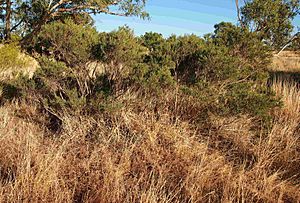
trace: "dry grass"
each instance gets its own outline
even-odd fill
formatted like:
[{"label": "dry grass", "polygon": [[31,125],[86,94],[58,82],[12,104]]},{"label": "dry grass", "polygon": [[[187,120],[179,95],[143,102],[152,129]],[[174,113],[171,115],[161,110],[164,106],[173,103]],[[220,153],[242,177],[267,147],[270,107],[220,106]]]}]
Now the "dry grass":
[{"label": "dry grass", "polygon": [[34,74],[40,67],[40,66],[37,60],[31,56],[27,54],[22,52],[16,47],[12,45],[4,45],[0,44],[1,59],[0,72],[0,81],[3,81],[14,78],[18,75],[24,76],[30,78],[32,78]]},{"label": "dry grass", "polygon": [[[300,91],[295,83],[283,78],[274,78],[272,87],[278,96],[282,98],[283,108],[275,110],[272,128],[267,134],[257,132],[254,125],[255,119],[245,115],[237,117],[224,118],[213,115],[209,116],[212,122],[207,134],[201,134],[198,126],[183,117],[174,118],[172,92],[165,93],[165,100],[156,101],[154,97],[142,97],[134,91],[129,91],[118,98],[117,103],[122,103],[123,107],[109,114],[105,114],[97,120],[83,115],[72,117],[66,113],[62,114],[63,125],[60,133],[55,134],[48,132],[45,126],[38,126],[34,115],[38,114],[39,119],[43,119],[32,105],[17,103],[0,107],[0,202],[69,202],[112,203],[131,202],[155,203],[160,202],[222,202],[226,203],[233,202],[300,202],[300,143],[299,139],[300,107]],[[179,97],[176,116],[183,111],[192,118],[197,108],[192,102]],[[162,105],[157,111],[153,110],[155,105]],[[20,113],[30,115],[20,118]]]},{"label": "dry grass", "polygon": [[[245,116],[228,118],[213,117],[212,132],[209,136],[200,134],[191,123],[182,121],[172,122],[167,110],[161,113],[162,117],[158,118],[149,109],[138,111],[136,101],[138,96],[133,93],[128,93],[118,99],[125,104],[123,108],[99,120],[93,120],[85,116],[71,117],[65,113],[63,120],[63,132],[58,135],[49,134],[42,126],[38,126],[30,120],[25,120],[15,116],[18,109],[22,108],[21,103],[0,107],[0,202],[150,202],[294,202],[299,202],[300,198],[299,182],[300,161],[299,138],[300,104],[300,93],[296,86],[284,81],[277,79],[273,87],[277,94],[283,96],[283,108],[275,112],[274,126],[268,135],[259,135],[253,131],[253,118]],[[31,111],[29,107],[25,106],[26,111]],[[154,101],[148,101],[149,105]]]},{"label": "dry grass", "polygon": [[273,60],[273,65],[271,68],[272,71],[281,72],[279,71],[286,72],[291,72],[289,73],[299,72],[300,70],[300,53],[288,51],[284,51],[278,55],[274,55]]}]

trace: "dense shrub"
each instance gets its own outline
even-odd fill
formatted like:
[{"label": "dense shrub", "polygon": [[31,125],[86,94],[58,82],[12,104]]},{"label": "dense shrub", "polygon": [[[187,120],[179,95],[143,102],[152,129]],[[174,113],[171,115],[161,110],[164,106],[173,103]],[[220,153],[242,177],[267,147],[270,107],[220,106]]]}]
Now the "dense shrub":
[{"label": "dense shrub", "polygon": [[14,71],[20,69],[21,69],[28,64],[28,60],[25,59],[27,58],[22,58],[21,56],[21,52],[20,47],[16,44],[18,43],[12,43],[8,44],[5,44],[1,45],[0,43],[0,72],[1,72],[9,70]]},{"label": "dense shrub", "polygon": [[146,64],[141,64],[135,68],[133,73],[130,77],[130,80],[134,82],[132,83],[135,84],[141,85],[142,88],[146,88],[154,93],[161,93],[165,91],[167,89],[174,86],[175,82],[174,78],[171,73],[170,68],[165,66],[161,66],[158,64],[150,64],[152,65]]},{"label": "dense shrub", "polygon": [[95,29],[91,25],[78,24],[70,19],[66,19],[61,22],[55,22],[45,25],[39,34],[36,40],[35,49],[39,52],[45,54],[54,56],[58,61],[62,61],[71,66],[80,65],[84,64],[93,58],[92,52],[92,48],[96,43],[98,39],[98,34]]},{"label": "dense shrub", "polygon": [[211,37],[211,41],[215,44],[219,46],[225,46],[229,49],[230,53],[234,56],[238,56],[244,60],[246,64],[247,63],[257,67],[257,68],[261,69],[264,68],[265,70],[270,63],[269,59],[271,58],[269,46],[268,48],[261,40],[258,34],[253,32],[250,32],[247,28],[243,28],[236,26],[231,23],[222,22],[215,25],[215,30]]},{"label": "dense shrub", "polygon": [[184,67],[188,67],[188,66],[192,65],[193,61],[192,60],[194,54],[198,51],[204,48],[205,44],[203,39],[195,35],[190,35],[180,36],[178,37],[174,35],[167,39],[167,52],[171,57],[172,61],[175,63],[175,73],[174,73],[177,77],[177,74],[181,75],[185,75],[184,71],[186,71]]},{"label": "dense shrub", "polygon": [[94,48],[94,53],[96,58],[101,61],[105,63],[106,69],[106,73],[110,75],[112,79],[116,80],[118,77],[121,78],[127,77],[132,71],[133,67],[134,67],[142,62],[142,57],[146,54],[146,49],[139,43],[137,38],[134,35],[133,31],[127,27],[121,27],[117,30],[109,33],[99,33],[99,40],[98,44]]},{"label": "dense shrub", "polygon": [[150,32],[149,32],[140,37],[141,42],[143,46],[147,47],[148,51],[148,53],[144,58],[144,63],[149,64],[149,65],[156,64],[162,67],[167,67],[170,69],[174,68],[175,64],[172,60],[169,49],[169,44],[166,39],[164,39],[162,35],[158,33]]},{"label": "dense shrub", "polygon": [[158,92],[163,88],[167,88],[175,84],[175,82],[170,70],[174,70],[175,64],[171,57],[169,50],[169,45],[160,33],[149,32],[144,34],[144,35],[140,37],[140,42],[143,46],[147,48],[147,54],[143,58],[143,64],[135,67],[133,75],[131,76],[133,80],[144,86],[142,87],[150,88],[151,91]]},{"label": "dense shrub", "polygon": [[[208,123],[206,116],[210,113],[225,117],[231,115],[247,114],[265,120],[269,117],[269,113],[272,108],[278,105],[278,101],[274,99],[273,93],[266,86],[268,75],[266,68],[269,64],[269,57],[268,50],[256,35],[243,28],[238,27],[228,23],[221,23],[215,26],[216,30],[213,34],[207,36],[203,39],[193,35],[179,36],[181,37],[172,36],[166,39],[161,34],[155,33],[147,33],[139,38],[135,37],[133,31],[126,27],[122,27],[110,33],[103,33],[97,34],[94,29],[88,26],[85,31],[79,30],[85,27],[67,19],[64,23],[58,22],[47,25],[39,37],[40,42],[48,52],[53,51],[53,60],[50,56],[39,58],[41,69],[37,71],[32,80],[18,81],[8,84],[19,93],[15,95],[28,98],[28,95],[35,95],[42,108],[57,115],[61,112],[68,112],[72,114],[87,114],[93,117],[96,112],[102,112],[106,109],[114,109],[113,98],[120,95],[129,89],[140,90],[157,98],[160,103],[168,103],[173,101],[176,107],[172,108],[177,116],[177,106],[190,104],[185,103],[179,104],[180,101],[191,102],[197,106],[196,111],[192,113],[197,115],[199,119]],[[91,78],[87,69],[78,66],[91,59],[96,59],[102,63],[105,70],[101,75]],[[166,91],[175,93],[168,98],[163,98]],[[179,114],[188,119],[190,111],[183,112]],[[60,29],[56,37],[51,30]],[[71,39],[66,43],[59,41]],[[178,95],[185,98],[178,100]],[[82,43],[75,43],[83,40],[87,40]]]},{"label": "dense shrub", "polygon": [[224,46],[218,45],[208,42],[207,47],[195,54],[196,64],[190,76],[194,78],[194,83],[189,83],[188,87],[192,89],[192,95],[196,96],[205,107],[205,112],[209,111],[223,116],[237,114],[249,114],[253,116],[258,116],[261,118],[265,118],[269,117],[269,110],[278,105],[278,103],[275,99],[273,94],[266,86],[268,78],[268,74],[264,68],[256,64],[246,63],[241,57],[232,55],[231,50]]}]

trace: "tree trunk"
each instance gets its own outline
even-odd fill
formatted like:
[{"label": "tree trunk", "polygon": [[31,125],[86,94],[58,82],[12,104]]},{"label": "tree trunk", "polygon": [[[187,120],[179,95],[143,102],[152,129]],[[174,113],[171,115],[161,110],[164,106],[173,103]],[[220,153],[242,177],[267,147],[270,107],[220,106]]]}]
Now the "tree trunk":
[{"label": "tree trunk", "polygon": [[5,26],[4,35],[6,40],[12,39],[11,38],[11,16],[12,12],[11,8],[12,4],[11,0],[6,0],[5,18]]},{"label": "tree trunk", "polygon": [[241,18],[241,14],[239,6],[239,0],[235,0],[237,12],[238,21],[239,21],[242,28],[244,28],[244,26]]}]

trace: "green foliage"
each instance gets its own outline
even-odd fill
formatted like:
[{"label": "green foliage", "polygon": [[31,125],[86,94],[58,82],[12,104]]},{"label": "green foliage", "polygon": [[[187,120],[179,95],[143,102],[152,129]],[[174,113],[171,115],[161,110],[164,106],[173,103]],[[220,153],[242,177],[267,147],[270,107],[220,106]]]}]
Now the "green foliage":
[{"label": "green foliage", "polygon": [[89,25],[76,24],[73,20],[67,19],[63,22],[55,22],[45,25],[40,33],[37,38],[37,41],[35,46],[37,50],[41,53],[49,54],[55,56],[56,59],[64,62],[70,66],[84,64],[93,58],[92,52],[92,48],[96,43],[98,39],[98,35],[95,29]]},{"label": "green foliage", "polygon": [[220,103],[221,109],[225,114],[227,113],[232,114],[230,113],[241,114],[249,114],[253,116],[257,116],[263,119],[269,119],[270,115],[268,114],[270,109],[279,105],[279,101],[275,99],[274,94],[270,91],[263,87],[255,87],[255,83],[248,81],[250,82],[238,83],[229,86],[225,94],[220,96]]},{"label": "green foliage", "polygon": [[250,63],[245,62],[241,57],[232,54],[230,49],[224,46],[217,45],[213,43],[209,42],[206,48],[198,52],[196,56],[198,65],[194,71],[195,82],[188,87],[192,90],[188,91],[197,98],[200,103],[205,106],[205,112],[209,111],[222,116],[241,114],[249,114],[253,116],[257,116],[263,119],[268,118],[269,114],[269,110],[278,105],[278,101],[274,97],[273,93],[266,88],[268,78],[268,74],[263,67],[256,65],[254,66]]},{"label": "green foliage", "polygon": [[7,71],[16,71],[20,69],[21,69],[28,64],[28,60],[25,60],[27,59],[23,57],[22,59],[21,55],[21,51],[20,48],[15,44],[17,43],[12,43],[8,44],[0,45],[0,72]]},{"label": "green foliage", "polygon": [[[177,36],[173,35],[165,39],[162,34],[150,32],[140,37],[135,37],[133,30],[125,26],[109,33],[98,33],[93,26],[90,13],[104,13],[116,15],[136,15],[142,17],[148,16],[143,10],[145,0],[129,0],[113,1],[109,0],[83,1],[19,1],[21,6],[17,9],[23,10],[25,15],[14,13],[14,23],[21,19],[25,20],[20,25],[26,25],[22,31],[26,36],[22,41],[23,46],[26,38],[33,39],[26,44],[26,48],[32,48],[31,53],[39,53],[39,63],[41,68],[36,71],[33,78],[19,77],[4,81],[0,85],[0,103],[18,100],[33,102],[45,119],[43,124],[56,131],[62,123],[64,114],[76,116],[81,115],[89,116],[97,120],[99,116],[110,116],[124,106],[123,100],[117,100],[126,92],[136,91],[135,94],[150,97],[154,104],[140,104],[157,108],[163,107],[175,119],[190,120],[206,129],[210,121],[209,114],[225,117],[248,114],[263,122],[263,126],[268,122],[271,109],[279,105],[272,91],[266,87],[269,74],[265,71],[270,62],[270,51],[265,42],[274,47],[280,47],[279,39],[285,40],[290,34],[292,27],[290,21],[297,13],[293,9],[298,9],[299,1],[290,1],[268,0],[263,3],[259,0],[247,1],[242,10],[242,19],[245,26],[236,26],[230,23],[223,22],[216,25],[214,33],[207,35],[203,38],[193,35]],[[19,56],[20,50],[15,44],[5,44],[0,49],[0,70],[6,68],[8,63],[10,67],[19,68],[26,67],[25,60],[20,60]],[[101,75],[91,74],[87,62],[91,62],[97,65],[101,63]],[[158,108],[156,114],[162,111]]]},{"label": "green foliage", "polygon": [[146,35],[141,36],[140,41],[142,45],[146,47],[148,51],[146,55],[144,55],[143,64],[136,66],[135,71],[132,78],[139,83],[155,92],[161,92],[162,88],[167,88],[175,84],[175,81],[170,71],[175,69],[175,64],[170,54],[170,43],[168,43],[166,39],[164,39],[162,35],[158,33],[149,32],[144,34]]},{"label": "green foliage", "polygon": [[199,47],[195,46],[187,57],[179,67],[181,71],[179,75],[182,83],[186,84],[182,90],[186,94],[193,96],[202,108],[203,112],[199,111],[199,116],[206,118],[201,114],[209,112],[223,116],[243,114],[247,114],[264,119],[269,118],[269,114],[270,110],[279,104],[270,90],[266,86],[269,76],[265,68],[270,64],[268,49],[261,41],[257,35],[244,28],[238,27],[225,22],[215,25],[215,31],[212,35],[207,35],[204,42],[199,41]]},{"label": "green foliage", "polygon": [[120,27],[119,29],[109,33],[99,33],[99,40],[96,46],[95,45],[93,51],[95,58],[104,63],[105,73],[108,77],[108,80],[116,87],[122,85],[122,80],[128,77],[133,71],[135,67],[142,63],[143,57],[146,53],[146,48],[141,45],[138,40],[134,35],[132,30],[125,26],[126,27]]},{"label": "green foliage", "polygon": [[299,13],[299,0],[259,0],[248,0],[245,5],[241,9],[242,19],[242,23],[247,26],[253,31],[258,33],[261,39],[269,45],[275,48],[279,48],[287,42],[293,29],[292,22],[293,18]]},{"label": "green foliage", "polygon": [[186,59],[189,58],[195,53],[203,48],[204,44],[204,40],[199,37],[195,35],[188,35],[176,37],[175,34],[167,39],[167,43],[168,47],[167,48],[167,52],[171,55],[172,61],[174,61],[176,65],[176,69],[181,63],[186,62]]},{"label": "green foliage", "polygon": [[83,109],[86,104],[86,98],[80,90],[79,86],[78,81],[77,73],[72,69],[68,68],[63,62],[58,62],[54,60],[50,60],[44,57],[40,58],[40,59],[41,68],[35,75],[33,79],[34,86],[30,88],[32,88],[36,94],[42,96],[43,106],[50,109],[55,112],[66,111],[70,110],[74,112],[79,112]]},{"label": "green foliage", "polygon": [[[24,42],[30,43],[33,37],[40,32],[42,27],[50,22],[56,21],[70,17],[81,15],[84,16],[93,14],[104,13],[109,15],[128,16],[137,16],[143,18],[149,17],[149,15],[144,9],[147,0],[120,0],[116,1],[112,0],[80,0],[72,1],[50,0],[11,0],[9,1],[0,1],[0,27],[6,28],[2,30],[1,35],[5,36],[7,31],[21,32],[26,34],[25,38],[23,38],[23,45],[29,46]],[[15,22],[13,27],[11,22]]]},{"label": "green foliage", "polygon": [[142,85],[142,87],[150,90],[156,93],[161,93],[166,89],[173,86],[175,83],[175,81],[173,77],[169,68],[158,64],[150,64],[152,65],[146,64],[141,64],[135,68],[133,73],[131,74],[130,79],[136,83]]},{"label": "green foliage", "polygon": [[0,104],[2,104],[6,102],[7,101],[13,101],[15,99],[19,98],[21,96],[20,93],[20,89],[19,89],[13,85],[1,82],[0,85]]},{"label": "green foliage", "polygon": [[[37,102],[41,110],[52,119],[59,118],[62,113],[73,115],[83,114],[95,117],[104,113],[110,114],[122,107],[122,103],[117,102],[115,98],[129,89],[135,91],[140,91],[144,94],[149,94],[156,98],[158,102],[165,103],[175,102],[168,107],[178,115],[178,108],[182,108],[186,114],[182,116],[188,119],[192,117],[194,122],[205,123],[210,122],[208,118],[209,113],[224,117],[243,114],[251,115],[262,121],[268,121],[271,109],[279,105],[272,92],[266,86],[269,77],[266,68],[270,62],[269,48],[261,41],[259,34],[251,32],[247,29],[223,22],[215,26],[215,32],[202,38],[192,35],[178,36],[172,36],[166,39],[160,34],[151,32],[139,37],[135,37],[133,31],[127,27],[122,27],[115,31],[108,33],[98,33],[89,25],[83,25],[67,18],[62,22],[56,21],[43,27],[42,31],[37,38],[36,49],[43,55],[39,59],[41,68],[37,71],[32,79],[20,78],[2,85],[2,102],[18,98]],[[82,65],[91,60],[99,60],[105,72],[92,78],[89,74],[89,70],[85,69]],[[169,91],[168,98],[164,97],[165,91]],[[194,110],[189,110],[190,106]]]},{"label": "green foliage", "polygon": [[231,54],[235,56],[237,55],[247,62],[253,66],[262,67],[267,67],[270,61],[268,59],[271,57],[269,48],[263,44],[258,34],[254,32],[250,32],[247,28],[244,28],[236,26],[231,23],[222,22],[215,25],[215,29],[214,33],[211,37],[213,43],[219,46],[224,46],[228,48]]},{"label": "green foliage", "polygon": [[162,67],[174,68],[174,63],[169,53],[169,45],[160,33],[148,32],[141,36],[141,41],[142,45],[146,47],[148,49],[148,53],[145,57],[144,59],[144,63],[146,63],[150,65],[152,64],[156,64]]},{"label": "green foliage", "polygon": [[98,43],[95,47],[95,56],[100,60],[109,64],[119,65],[121,64],[125,66],[130,67],[140,62],[143,56],[146,52],[146,49],[139,43],[137,39],[134,35],[133,30],[125,26],[126,27],[121,27],[117,30],[109,33],[100,33],[100,38]]},{"label": "green foliage", "polygon": [[184,35],[186,36],[182,36],[176,37],[177,36],[172,36],[167,39],[167,52],[170,56],[172,60],[175,64],[174,73],[175,78],[176,76],[176,80],[180,79],[183,82],[193,81],[193,74],[190,73],[192,72],[195,67],[194,55],[205,47],[205,43],[204,40],[199,37],[195,35]]}]

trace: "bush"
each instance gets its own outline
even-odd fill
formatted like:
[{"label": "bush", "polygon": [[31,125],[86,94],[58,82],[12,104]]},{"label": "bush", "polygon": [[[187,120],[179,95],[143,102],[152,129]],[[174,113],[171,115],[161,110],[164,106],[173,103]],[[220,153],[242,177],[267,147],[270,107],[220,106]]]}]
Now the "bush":
[{"label": "bush", "polygon": [[224,46],[218,45],[208,42],[207,47],[195,55],[196,64],[193,70],[194,83],[190,83],[189,88],[191,88],[194,96],[198,98],[198,101],[203,103],[205,111],[209,111],[216,114],[225,116],[230,115],[247,114],[252,116],[256,116],[262,119],[269,118],[269,114],[270,110],[279,104],[271,90],[267,89],[266,85],[269,76],[265,68],[257,65],[258,64],[246,63],[241,57],[232,55],[232,50]]},{"label": "bush", "polygon": [[105,63],[107,68],[106,72],[111,75],[112,79],[118,79],[126,77],[131,73],[133,67],[142,62],[142,57],[145,55],[146,51],[145,47],[142,46],[134,35],[133,31],[127,27],[121,27],[117,30],[109,33],[100,33],[100,37],[98,44],[94,48],[94,53],[97,59]]},{"label": "bush", "polygon": [[143,64],[139,64],[139,65],[135,67],[133,74],[131,75],[131,79],[132,79],[139,84],[141,84],[143,88],[146,88],[156,93],[162,92],[162,89],[168,88],[176,83],[171,73],[171,71],[175,69],[175,64],[172,60],[170,53],[170,49],[169,45],[162,35],[158,33],[150,32],[140,37],[140,42],[143,46],[147,48],[147,54],[144,55],[143,60]]},{"label": "bush", "polygon": [[175,34],[167,39],[167,53],[169,53],[173,62],[175,63],[175,73],[180,75],[184,75],[186,70],[186,68],[183,68],[188,66],[193,62],[191,61],[190,61],[195,53],[200,50],[205,46],[205,43],[203,39],[195,35],[188,35],[176,37]]},{"label": "bush", "polygon": [[[268,49],[258,39],[255,34],[229,23],[221,23],[215,26],[215,32],[203,39],[193,35],[188,35],[179,37],[173,36],[166,39],[159,33],[147,33],[139,38],[135,37],[132,31],[127,27],[123,27],[114,32],[97,34],[97,43],[94,42],[94,30],[90,27],[85,31],[79,31],[75,34],[76,29],[81,29],[83,25],[79,25],[67,19],[65,23],[57,22],[46,25],[39,39],[42,44],[49,45],[46,51],[54,50],[53,59],[49,57],[41,57],[39,60],[41,67],[31,80],[21,79],[9,83],[5,86],[7,90],[13,90],[18,94],[1,93],[11,98],[21,97],[26,98],[35,97],[39,103],[41,108],[56,116],[63,112],[70,114],[82,114],[94,116],[107,110],[111,111],[123,105],[114,104],[114,97],[123,93],[128,90],[141,90],[145,93],[154,96],[159,103],[170,104],[169,109],[173,109],[176,117],[179,106],[184,109],[194,106],[193,119],[196,113],[203,122],[208,122],[207,117],[209,113],[224,116],[246,114],[257,117],[261,120],[269,118],[269,113],[271,109],[279,104],[270,90],[266,88],[268,76],[266,68],[269,64],[269,58]],[[88,70],[80,67],[79,65],[93,58],[102,62],[105,70],[103,75],[93,78],[89,77]],[[63,28],[57,32],[62,36],[54,36],[50,29]],[[170,93],[167,99],[163,97],[166,90]],[[191,111],[187,110],[185,118],[190,117]],[[58,40],[71,39],[64,44]],[[90,41],[79,42],[90,36]],[[179,104],[180,100],[185,103]],[[190,106],[189,102],[194,102]]]},{"label": "bush", "polygon": [[235,26],[230,23],[221,23],[215,26],[216,29],[214,33],[206,36],[205,41],[195,36],[187,36],[179,38],[171,37],[168,41],[174,51],[169,53],[173,56],[172,58],[178,65],[178,75],[183,93],[195,97],[194,102],[198,102],[199,109],[199,117],[206,118],[203,114],[210,112],[219,115],[226,116],[231,115],[246,114],[263,119],[269,118],[269,111],[280,103],[274,98],[274,94],[266,86],[269,76],[266,69],[270,63],[268,49],[258,38],[256,34],[252,33],[245,29]]},{"label": "bush", "polygon": [[265,68],[270,64],[270,60],[271,56],[269,47],[268,47],[261,41],[260,37],[257,33],[251,32],[246,28],[242,28],[234,25],[231,23],[222,22],[215,25],[215,29],[214,33],[211,37],[211,41],[215,44],[219,46],[224,46],[228,48],[230,52],[233,56],[238,56],[244,60],[245,62],[257,67],[261,69],[262,67]]},{"label": "bush", "polygon": [[174,60],[173,62],[170,53],[170,44],[165,40],[161,34],[152,32],[147,32],[149,33],[145,33],[145,35],[141,36],[141,41],[142,45],[146,47],[148,51],[147,55],[145,55],[143,62],[151,66],[152,64],[156,64],[162,67],[166,67],[170,69],[174,69],[175,65]]},{"label": "bush", "polygon": [[29,63],[28,59],[20,56],[22,53],[20,47],[15,43],[12,43],[8,44],[0,45],[0,72],[7,71],[16,71],[21,69]]},{"label": "bush", "polygon": [[94,28],[89,25],[77,24],[73,21],[69,19],[67,19],[62,22],[58,21],[48,24],[43,27],[36,40],[35,46],[35,50],[41,53],[54,56],[58,61],[63,61],[69,66],[74,66],[84,64],[92,59],[93,59],[92,48],[96,43],[98,39],[98,34],[95,28]]},{"label": "bush", "polygon": [[163,67],[157,64],[150,64],[152,65],[145,64],[141,64],[135,68],[133,73],[130,77],[130,80],[135,84],[141,85],[142,88],[145,88],[156,93],[161,93],[165,90],[171,87],[175,84],[175,81],[168,67]]}]

